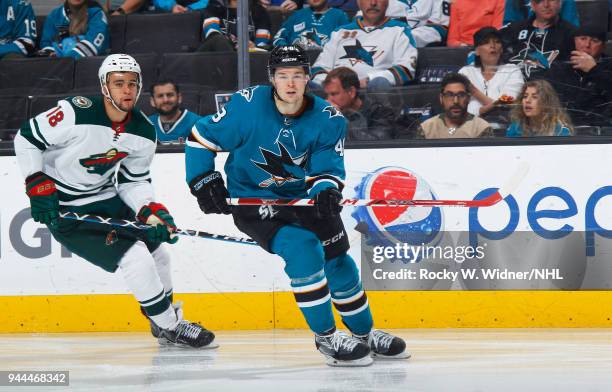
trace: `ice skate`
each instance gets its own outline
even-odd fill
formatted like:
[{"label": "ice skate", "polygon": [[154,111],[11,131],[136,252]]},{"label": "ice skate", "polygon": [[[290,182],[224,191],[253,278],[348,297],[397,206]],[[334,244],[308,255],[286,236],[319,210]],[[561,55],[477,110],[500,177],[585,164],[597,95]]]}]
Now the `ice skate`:
[{"label": "ice skate", "polygon": [[383,359],[405,359],[410,358],[411,355],[406,351],[406,345],[403,339],[400,338],[379,330],[372,330],[367,336],[359,336],[353,335],[353,337],[360,340],[364,343],[368,344],[369,348],[370,348],[372,357]]},{"label": "ice skate", "polygon": [[366,366],[371,365],[373,361],[370,355],[370,350],[367,344],[360,340],[350,336],[342,332],[337,331],[329,335],[315,335],[315,343],[317,348],[326,358],[326,363],[330,366]]}]

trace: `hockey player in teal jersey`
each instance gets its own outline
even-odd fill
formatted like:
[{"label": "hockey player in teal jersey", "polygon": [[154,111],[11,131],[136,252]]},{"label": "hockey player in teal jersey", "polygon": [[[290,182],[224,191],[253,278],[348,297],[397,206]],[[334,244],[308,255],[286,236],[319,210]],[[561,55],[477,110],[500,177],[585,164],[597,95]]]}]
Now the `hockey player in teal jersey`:
[{"label": "hockey player in teal jersey", "polygon": [[180,106],[182,102],[182,96],[178,84],[171,81],[159,81],[151,86],[150,92],[151,94],[150,102],[151,106],[155,108],[156,113],[149,117],[155,128],[157,136],[158,142],[162,143],[181,142],[185,142],[193,125],[202,117]]},{"label": "hockey player in teal jersey", "polygon": [[[213,347],[214,334],[200,325],[183,319],[179,303],[172,305],[172,286],[170,256],[163,246],[163,242],[175,243],[178,239],[172,235],[176,228],[174,221],[166,207],[155,201],[150,170],[156,147],[155,132],[152,125],[141,111],[135,108],[142,86],[141,68],[130,55],[112,54],[104,60],[98,72],[103,97],[91,97],[77,96],[60,100],[57,106],[36,116],[25,123],[15,138],[15,153],[25,180],[26,193],[29,198],[32,216],[35,221],[47,225],[54,238],[73,253],[108,272],[121,271],[127,285],[139,302],[143,311],[150,320],[152,333],[163,344],[169,343],[193,347]],[[90,222],[59,219],[59,213],[64,211],[137,221],[152,226],[146,230],[134,230],[129,227],[117,228]]]},{"label": "hockey player in teal jersey", "polygon": [[274,46],[281,46],[291,44],[298,44],[304,49],[308,50],[313,49],[321,49],[327,43],[332,32],[338,27],[349,23],[349,19],[345,12],[337,8],[330,8],[328,4],[327,0],[308,0],[310,7],[301,9],[294,12],[283,24],[275,36],[273,42]]},{"label": "hockey player in teal jersey", "polygon": [[[196,123],[188,140],[186,150],[186,176],[192,193],[205,213],[232,214],[236,227],[256,240],[262,248],[283,258],[296,301],[315,337],[315,344],[331,366],[366,366],[372,363],[372,356],[388,358],[408,358],[403,339],[372,328],[373,322],[366,294],[363,290],[355,261],[347,254],[349,242],[340,216],[343,182],[345,176],[344,159],[345,118],[328,102],[305,92],[309,76],[309,62],[300,46],[281,46],[273,49],[269,62],[269,75],[272,86],[254,86],[237,92],[219,112]],[[230,208],[225,200],[230,197],[281,198],[312,198],[315,202],[313,207],[235,206]],[[225,167],[228,183],[227,189],[220,173],[214,169],[214,158],[217,151],[230,151]],[[353,335],[337,331],[332,312],[332,302]]]}]

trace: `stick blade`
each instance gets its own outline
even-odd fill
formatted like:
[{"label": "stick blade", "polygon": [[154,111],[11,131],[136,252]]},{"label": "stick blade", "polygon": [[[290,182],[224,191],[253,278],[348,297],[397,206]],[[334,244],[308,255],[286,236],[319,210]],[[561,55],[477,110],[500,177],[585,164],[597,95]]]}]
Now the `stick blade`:
[{"label": "stick blade", "polygon": [[529,164],[524,161],[519,164],[518,169],[513,175],[498,191],[502,198],[505,198],[513,192],[524,178],[527,174],[529,170]]}]

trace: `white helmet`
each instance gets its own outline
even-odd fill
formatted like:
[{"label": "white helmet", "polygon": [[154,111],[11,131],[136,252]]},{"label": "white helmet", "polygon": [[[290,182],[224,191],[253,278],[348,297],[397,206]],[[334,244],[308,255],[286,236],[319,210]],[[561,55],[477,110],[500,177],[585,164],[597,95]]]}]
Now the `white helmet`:
[{"label": "white helmet", "polygon": [[103,95],[109,100],[117,110],[123,111],[115,103],[110,95],[107,84],[108,80],[108,75],[113,72],[135,72],[138,76],[138,89],[135,102],[137,102],[142,89],[142,75],[140,66],[132,56],[125,54],[113,54],[106,57],[100,67],[98,73]]}]

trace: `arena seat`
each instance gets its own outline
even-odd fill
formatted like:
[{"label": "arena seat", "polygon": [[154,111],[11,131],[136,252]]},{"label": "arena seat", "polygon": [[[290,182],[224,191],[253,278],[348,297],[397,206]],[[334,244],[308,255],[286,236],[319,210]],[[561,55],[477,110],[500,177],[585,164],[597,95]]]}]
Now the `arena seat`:
[{"label": "arena seat", "polygon": [[71,94],[40,94],[42,95],[32,96],[28,98],[29,104],[29,110],[28,117],[33,117],[44,111],[56,106],[58,101],[65,98]]},{"label": "arena seat", "polygon": [[[74,83],[74,91],[98,93],[100,84],[98,78],[98,69],[106,56],[98,56],[79,59],[75,64]],[[135,54],[133,56],[139,64],[141,68],[143,80],[143,90],[148,90],[153,83],[158,80],[158,55],[153,53],[147,54]]]},{"label": "arena seat", "polygon": [[427,47],[418,49],[417,70],[417,76],[416,78],[419,83],[439,83],[444,75],[449,72],[455,72],[465,65],[468,53],[472,50],[470,47],[458,47],[454,48],[440,47]]},{"label": "arena seat", "polygon": [[187,52],[195,50],[200,44],[201,38],[201,15],[198,11],[179,14],[132,14],[127,16],[124,51],[127,53],[150,53]]},{"label": "arena seat", "polygon": [[[28,101],[26,96],[0,96],[0,129],[5,130],[14,130],[19,128],[28,117]],[[2,139],[1,135],[0,139]]]},{"label": "arena seat", "polygon": [[602,31],[608,31],[608,2],[605,0],[576,0],[576,6],[579,17],[580,23],[596,27]]},{"label": "arena seat", "polygon": [[43,91],[47,93],[57,93],[70,90],[73,86],[74,62],[73,58],[22,58],[18,59],[7,59],[0,62],[0,89],[3,95],[8,95],[7,90],[11,91],[20,96],[27,95],[32,91]]},{"label": "arena seat", "polygon": [[108,18],[109,23],[110,45],[110,49],[111,53],[124,53],[126,34],[126,29],[127,15],[120,15],[118,16],[112,16]]}]

